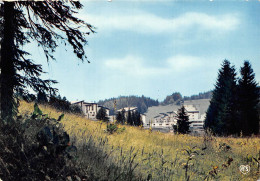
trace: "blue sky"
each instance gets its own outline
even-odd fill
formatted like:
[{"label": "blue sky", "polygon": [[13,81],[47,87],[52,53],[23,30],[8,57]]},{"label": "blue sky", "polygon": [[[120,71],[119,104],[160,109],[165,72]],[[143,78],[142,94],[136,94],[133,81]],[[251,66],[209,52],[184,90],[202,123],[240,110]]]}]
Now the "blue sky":
[{"label": "blue sky", "polygon": [[168,1],[161,0],[157,1],[146,0],[124,1],[114,0],[110,2],[103,0],[97,1],[83,1],[84,7],[77,16],[96,27],[96,33],[88,36],[87,56],[91,63],[83,63],[74,56],[70,47],[59,46],[55,54],[57,61],[53,61],[47,64],[43,54],[39,48],[33,44],[28,46],[36,62],[43,64],[44,70],[48,73],[42,78],[51,78],[60,82],[55,86],[60,89],[60,94],[67,97],[71,101],[75,100],[96,101],[107,98],[123,95],[144,95],[161,101],[167,96],[176,91],[183,95],[188,96],[213,89],[222,60],[227,59],[235,66],[238,71],[244,60],[249,60],[253,67],[258,83],[260,79],[260,1]]}]

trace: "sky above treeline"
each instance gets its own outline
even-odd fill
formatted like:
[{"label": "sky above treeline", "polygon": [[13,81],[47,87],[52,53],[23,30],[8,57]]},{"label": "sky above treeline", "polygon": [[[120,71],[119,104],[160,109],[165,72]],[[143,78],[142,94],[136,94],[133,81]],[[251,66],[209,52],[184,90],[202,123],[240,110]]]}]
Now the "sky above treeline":
[{"label": "sky above treeline", "polygon": [[260,1],[223,1],[219,0],[207,1],[172,1],[138,0],[130,1],[114,0],[110,1],[100,0],[98,1],[81,1],[84,6],[77,16],[96,27],[96,33],[88,36],[88,44],[86,48],[88,59],[91,63],[81,62],[72,52],[71,48],[60,45],[55,54],[57,61],[52,61],[48,64],[40,48],[32,44],[27,47],[32,54],[33,59],[38,63],[43,64],[43,68],[47,73],[42,77],[54,79],[60,83],[55,86],[59,89],[61,95],[72,101],[78,100],[95,101],[122,95],[144,95],[160,101],[174,92],[180,92],[184,97],[214,89],[218,71],[224,59],[229,60],[236,68],[239,76],[239,70],[245,59],[250,61],[256,75],[256,81],[260,82]]}]

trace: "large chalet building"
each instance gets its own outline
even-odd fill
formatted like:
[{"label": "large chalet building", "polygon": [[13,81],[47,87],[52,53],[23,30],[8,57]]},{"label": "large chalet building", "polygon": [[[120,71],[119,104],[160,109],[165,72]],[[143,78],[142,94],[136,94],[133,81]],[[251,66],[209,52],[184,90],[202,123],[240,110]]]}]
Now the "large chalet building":
[{"label": "large chalet building", "polygon": [[[157,130],[168,132],[170,131],[171,133],[173,130],[173,125],[176,125],[177,123],[177,113],[178,109],[172,111],[163,113],[163,112],[160,113],[151,119],[147,119],[143,122],[144,128],[148,128],[147,129],[151,128]],[[203,127],[204,125],[205,113],[201,114],[199,110],[193,105],[184,105],[186,111],[188,116],[189,116],[189,121],[191,122],[190,127],[190,131],[193,133],[201,133],[204,131]]]},{"label": "large chalet building", "polygon": [[96,118],[96,116],[98,112],[101,108],[104,108],[106,110],[107,114],[108,117],[109,115],[109,109],[105,107],[101,106],[96,103],[90,103],[82,101],[76,101],[78,102],[73,102],[70,104],[74,105],[78,105],[81,109],[83,113],[87,119],[91,119],[95,120]]}]

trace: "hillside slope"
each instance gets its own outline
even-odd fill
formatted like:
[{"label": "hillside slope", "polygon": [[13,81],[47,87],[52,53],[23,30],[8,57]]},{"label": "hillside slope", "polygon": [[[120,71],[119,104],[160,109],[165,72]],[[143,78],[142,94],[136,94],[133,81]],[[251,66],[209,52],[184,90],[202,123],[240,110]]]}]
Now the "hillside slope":
[{"label": "hillside slope", "polygon": [[[258,158],[258,154],[260,147],[260,138],[222,138],[210,136],[204,137],[195,137],[188,135],[176,135],[153,132],[139,128],[125,125],[120,127],[125,127],[125,131],[112,134],[105,133],[106,124],[100,122],[90,121],[76,115],[65,113],[64,119],[61,121],[65,129],[69,134],[73,144],[78,147],[77,156],[78,164],[82,167],[86,174],[92,174],[99,180],[145,180],[148,178],[155,180],[206,180],[255,180],[259,178],[259,171],[257,165],[252,159],[248,160],[248,156]],[[33,104],[28,104],[23,102],[19,109],[21,114],[31,113],[33,109]],[[45,106],[39,106],[43,111],[53,117],[57,117],[61,113]],[[247,165],[251,165],[249,174],[242,174],[239,170],[240,165]]]}]

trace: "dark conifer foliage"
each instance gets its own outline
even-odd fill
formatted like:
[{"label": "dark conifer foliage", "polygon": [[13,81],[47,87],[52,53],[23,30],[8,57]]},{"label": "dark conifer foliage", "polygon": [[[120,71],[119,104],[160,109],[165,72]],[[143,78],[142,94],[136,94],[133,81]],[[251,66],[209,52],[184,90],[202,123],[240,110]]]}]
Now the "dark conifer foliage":
[{"label": "dark conifer foliage", "polygon": [[128,125],[137,126],[141,126],[142,124],[141,115],[139,111],[127,111],[127,113],[124,109],[121,111],[117,112],[116,117],[117,123],[124,124],[125,124],[126,121]]},{"label": "dark conifer foliage", "polygon": [[48,99],[46,93],[44,92],[39,92],[37,95],[37,101],[38,103],[42,103],[43,104],[48,103]]},{"label": "dark conifer foliage", "polygon": [[186,110],[185,109],[183,105],[178,111],[177,116],[177,132],[182,134],[186,134],[190,132],[189,129],[190,126],[189,117],[187,114]]},{"label": "dark conifer foliage", "polygon": [[121,113],[122,117],[122,123],[125,124],[126,122],[126,113],[125,109],[122,109]]},{"label": "dark conifer foliage", "polygon": [[117,123],[124,124],[123,118],[124,114],[123,116],[122,112],[119,111],[118,113],[117,111],[116,118]]},{"label": "dark conifer foliage", "polygon": [[198,95],[184,96],[183,100],[186,101],[186,100],[190,100],[205,99],[210,99],[212,96],[212,91],[206,91],[208,92],[199,93]]},{"label": "dark conifer foliage", "polygon": [[234,66],[231,66],[229,60],[224,60],[221,69],[219,70],[217,82],[215,86],[209,108],[206,115],[205,126],[206,129],[210,129],[214,133],[218,135],[227,135],[236,133],[237,128],[236,127],[237,106],[236,105],[237,101],[236,90],[237,86],[236,85],[236,74]]},{"label": "dark conifer foliage", "polygon": [[161,105],[177,104],[180,104],[181,99],[182,101],[182,96],[179,92],[175,92],[171,95],[167,96],[164,100],[164,101],[161,102]]},{"label": "dark conifer foliage", "polygon": [[[42,47],[48,61],[54,58],[53,54],[58,46],[57,41],[58,39],[62,43],[71,45],[76,56],[83,61],[86,57],[86,53],[83,46],[87,43],[85,34],[86,35],[94,31],[92,26],[79,19],[74,16],[77,10],[83,8],[79,1],[48,1],[17,1],[9,2],[5,1],[0,3],[1,7],[0,14],[0,27],[1,34],[0,38],[1,44],[1,58],[0,67],[1,71],[0,82],[0,90],[1,98],[0,102],[1,118],[11,120],[17,111],[17,104],[14,95],[19,89],[19,94],[28,94],[27,87],[31,87],[35,92],[45,92],[53,95],[57,90],[51,87],[52,84],[57,82],[53,80],[42,80],[40,76],[43,72],[41,65],[35,64],[32,60],[28,58],[29,53],[21,49],[22,46],[31,41],[37,42],[38,46]],[[82,32],[83,28],[88,32]]]},{"label": "dark conifer foliage", "polygon": [[249,61],[245,61],[244,66],[240,68],[241,77],[238,82],[238,91],[239,119],[239,124],[238,122],[239,130],[237,131],[242,131],[243,135],[259,134],[259,117],[257,108],[259,101],[259,94],[258,85],[255,79],[255,75],[253,72],[253,70]]},{"label": "dark conifer foliage", "polygon": [[105,122],[108,122],[109,120],[107,113],[105,108],[101,107],[97,113],[96,118],[96,119],[101,120]]},{"label": "dark conifer foliage", "polygon": [[120,109],[126,107],[137,107],[139,112],[141,113],[145,113],[147,111],[148,107],[154,106],[158,106],[159,104],[158,100],[154,100],[148,97],[142,96],[141,97],[137,96],[121,96],[117,98],[112,98],[99,101],[98,104],[108,108],[111,110],[111,114],[114,114],[113,110],[113,106],[115,99],[117,103],[117,109]]},{"label": "dark conifer foliage", "polygon": [[134,125],[133,117],[131,111],[129,111],[125,114],[127,114],[127,124],[130,125]]},{"label": "dark conifer foliage", "polygon": [[141,126],[142,125],[141,116],[139,112],[138,111],[134,111],[136,112],[132,112],[134,113],[132,114],[134,126]]}]

